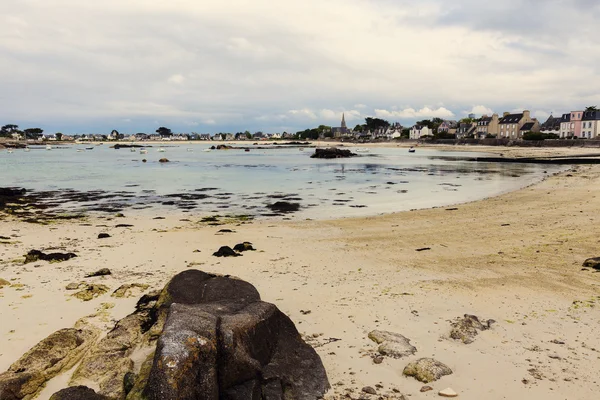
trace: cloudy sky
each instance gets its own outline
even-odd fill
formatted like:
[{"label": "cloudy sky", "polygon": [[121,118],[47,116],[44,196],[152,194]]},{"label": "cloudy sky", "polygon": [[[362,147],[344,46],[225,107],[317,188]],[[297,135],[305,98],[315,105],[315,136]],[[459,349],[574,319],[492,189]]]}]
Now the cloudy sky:
[{"label": "cloudy sky", "polygon": [[506,0],[491,2],[474,0],[206,0],[0,0],[0,124],[16,123],[22,128],[36,126],[65,133],[104,132],[114,129],[128,133],[150,131],[164,125],[178,132],[210,132],[246,130],[294,131],[323,124],[338,125],[342,111],[352,127],[368,116],[376,116],[408,125],[418,119],[433,117],[460,118],[469,112],[484,113],[530,109],[539,119],[591,105],[600,105],[600,52],[596,41],[600,34],[600,6],[598,0]]}]

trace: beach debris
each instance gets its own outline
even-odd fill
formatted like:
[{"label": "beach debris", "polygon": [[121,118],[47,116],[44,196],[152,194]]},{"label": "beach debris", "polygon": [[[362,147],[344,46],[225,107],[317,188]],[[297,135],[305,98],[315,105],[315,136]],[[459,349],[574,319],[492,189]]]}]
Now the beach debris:
[{"label": "beach debris", "polygon": [[235,233],[235,231],[230,229],[222,229],[217,232],[218,233]]},{"label": "beach debris", "polygon": [[426,247],[424,248],[419,248],[415,250],[418,252],[420,252],[432,250],[431,249],[430,247]]},{"label": "beach debris", "polygon": [[171,162],[166,158],[161,158],[160,160],[159,158],[159,163],[166,163]]},{"label": "beach debris", "polygon": [[300,310],[300,313],[304,315],[307,315],[311,313],[311,310]]},{"label": "beach debris", "polygon": [[148,289],[150,286],[146,284],[133,283],[131,284],[124,284],[117,289],[112,293],[111,297],[122,298],[126,298],[133,297],[135,290],[142,292]]},{"label": "beach debris", "polygon": [[456,211],[460,209],[457,208],[449,208],[444,210],[448,211]]},{"label": "beach debris", "polygon": [[244,242],[242,243],[236,244],[233,249],[235,251],[240,252],[251,251],[255,251],[255,250],[250,242]]},{"label": "beach debris", "polygon": [[429,383],[437,380],[444,376],[452,374],[452,370],[444,364],[432,358],[423,358],[408,364],[403,371],[404,376],[410,376],[424,383]]},{"label": "beach debris", "polygon": [[217,252],[213,253],[213,256],[218,257],[237,257],[242,255],[235,252],[235,251],[228,246],[222,246]]},{"label": "beach debris", "polygon": [[1,288],[5,286],[9,286],[11,285],[10,282],[4,279],[0,278],[0,288]]},{"label": "beach debris", "polygon": [[46,254],[41,251],[37,250],[31,250],[25,255],[25,259],[24,264],[29,264],[27,263],[35,262],[41,260],[51,262],[61,262],[66,261],[72,258],[77,257],[77,255],[73,253],[52,253]]},{"label": "beach debris", "polygon": [[83,285],[85,285],[85,283],[77,283],[73,282],[71,283],[70,283],[64,288],[68,291],[77,290]]},{"label": "beach debris", "polygon": [[385,358],[379,355],[374,355],[372,358],[374,364],[381,364],[383,361],[384,359]]},{"label": "beach debris", "polygon": [[80,386],[74,386],[63,389],[57,392],[50,397],[50,400],[111,400],[109,397],[97,394],[94,390],[85,386],[78,385]]},{"label": "beach debris", "polygon": [[98,337],[99,332],[93,328],[80,329],[70,328],[56,331],[41,341],[10,366],[8,370],[0,375],[0,399],[11,399],[34,398],[43,387],[46,382],[59,374],[72,368],[81,358],[85,352]]},{"label": "beach debris", "polygon": [[106,285],[88,284],[82,290],[72,295],[81,300],[85,301],[89,301],[106,293],[110,290]]},{"label": "beach debris", "polygon": [[369,332],[368,337],[377,344],[379,344],[378,351],[380,354],[394,358],[400,358],[414,354],[418,350],[410,344],[410,340],[402,335],[395,333],[384,331],[376,331]]},{"label": "beach debris", "polygon": [[434,389],[430,386],[423,386],[420,390],[420,392],[426,392],[431,391]]},{"label": "beach debris", "polygon": [[134,226],[135,225],[127,224],[118,224],[114,226],[116,227],[114,228],[129,228]]},{"label": "beach debris", "polygon": [[110,238],[111,236],[107,233],[100,233],[97,238],[100,239]]},{"label": "beach debris", "polygon": [[365,386],[367,387],[363,387],[361,391],[368,394],[372,395],[376,395],[377,393],[377,392],[374,388],[370,386]]},{"label": "beach debris", "polygon": [[593,257],[595,258],[590,258],[584,261],[583,266],[583,267],[588,268],[592,268],[600,271],[600,257]]},{"label": "beach debris", "polygon": [[452,398],[457,397],[458,395],[454,390],[450,388],[445,388],[447,389],[444,389],[439,392],[439,396],[443,397]]},{"label": "beach debris", "polygon": [[125,215],[124,214],[119,212],[120,213],[116,213],[115,216],[117,218],[125,218]]},{"label": "beach debris", "polygon": [[301,204],[284,201],[278,201],[270,205],[268,203],[267,208],[274,212],[285,213],[290,213],[298,211],[300,209],[300,205]]},{"label": "beach debris", "polygon": [[345,149],[340,149],[332,147],[332,148],[319,149],[315,149],[315,153],[311,155],[311,158],[324,159],[328,159],[347,158],[357,156],[357,154]]},{"label": "beach debris", "polygon": [[460,340],[465,344],[471,344],[480,331],[484,331],[490,329],[492,324],[496,322],[494,320],[480,321],[477,316],[465,314],[463,318],[460,318],[451,324],[452,328],[450,334],[451,339]]},{"label": "beach debris", "polygon": [[112,272],[107,268],[101,268],[101,269],[95,272],[85,275],[86,278],[95,277],[101,276],[112,275]]},{"label": "beach debris", "polygon": [[165,218],[166,217],[156,216],[158,217],[154,217],[153,220],[164,220]]}]

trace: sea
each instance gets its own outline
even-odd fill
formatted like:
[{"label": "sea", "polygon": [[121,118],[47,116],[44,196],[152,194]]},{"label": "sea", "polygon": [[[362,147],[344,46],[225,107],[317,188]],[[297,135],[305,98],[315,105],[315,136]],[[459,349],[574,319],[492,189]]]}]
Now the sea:
[{"label": "sea", "polygon": [[[22,187],[31,192],[40,192],[49,205],[63,212],[113,213],[122,212],[155,215],[183,213],[201,216],[246,215],[259,218],[322,219],[375,215],[417,209],[450,206],[498,195],[525,187],[561,170],[558,166],[527,164],[472,162],[467,159],[489,155],[484,153],[436,150],[419,148],[412,154],[405,148],[362,147],[357,157],[328,160],[310,158],[315,148],[248,144],[249,151],[238,149],[208,151],[214,143],[154,144],[143,149],[111,148],[111,144],[54,145],[50,151],[44,146],[31,146],[29,151],[15,149],[12,153],[0,149],[0,187]],[[169,162],[158,162],[162,158],[167,158]]]}]

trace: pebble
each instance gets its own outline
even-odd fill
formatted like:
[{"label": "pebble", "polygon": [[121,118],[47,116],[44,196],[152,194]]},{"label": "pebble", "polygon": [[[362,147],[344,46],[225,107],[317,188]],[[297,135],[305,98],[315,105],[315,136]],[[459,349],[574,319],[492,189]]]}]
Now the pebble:
[{"label": "pebble", "polygon": [[434,389],[430,386],[423,386],[420,390],[420,392],[426,392],[431,391]]},{"label": "pebble", "polygon": [[458,395],[454,390],[450,388],[446,388],[446,389],[440,391],[439,394],[440,396],[444,397],[453,398],[458,396]]},{"label": "pebble", "polygon": [[362,392],[373,395],[375,395],[377,394],[376,390],[372,387],[368,386],[362,388]]}]

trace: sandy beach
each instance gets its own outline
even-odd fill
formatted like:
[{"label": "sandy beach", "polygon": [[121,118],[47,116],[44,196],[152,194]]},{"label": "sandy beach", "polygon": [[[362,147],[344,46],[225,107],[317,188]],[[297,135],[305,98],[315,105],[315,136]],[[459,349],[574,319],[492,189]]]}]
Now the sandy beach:
[{"label": "sandy beach", "polygon": [[[596,374],[600,358],[600,273],[581,270],[584,259],[599,256],[596,222],[600,199],[600,166],[579,166],[521,190],[493,198],[451,207],[421,210],[364,218],[294,222],[266,220],[211,226],[187,216],[147,217],[98,218],[45,225],[24,223],[7,216],[0,221],[0,277],[11,284],[0,287],[0,371],[4,371],[26,351],[54,331],[73,326],[77,320],[89,314],[106,331],[131,311],[143,290],[128,298],[113,298],[110,293],[125,283],[142,283],[159,290],[176,273],[192,268],[239,277],[255,285],[264,300],[275,304],[290,317],[323,359],[332,387],[327,398],[359,398],[365,385],[390,398],[430,399],[439,398],[438,391],[450,387],[463,399],[597,399],[600,387]],[[380,365],[372,362],[378,346],[367,337],[374,329],[404,334],[418,350],[414,355],[400,359],[385,357]],[[429,384],[434,390],[421,393],[422,383],[401,374],[408,362],[428,356],[447,364],[454,373]],[[489,330],[480,332],[472,344],[450,339],[451,322],[466,314],[496,321]],[[591,154],[597,149],[550,149],[490,148],[462,146],[458,149],[500,153],[510,156]],[[102,283],[112,291],[85,303],[64,288],[73,282]],[[23,255],[32,249],[67,251],[78,257],[57,264],[40,261],[23,265]],[[252,242],[257,250],[236,258],[216,258],[211,255],[221,247],[245,241]],[[51,380],[38,399],[47,399],[67,382],[64,376]],[[84,275],[108,267],[113,275],[84,279]],[[99,233],[109,233],[111,238],[97,239]],[[129,224],[133,227],[115,228],[116,224]],[[218,233],[222,229],[232,229],[233,233]]]}]

